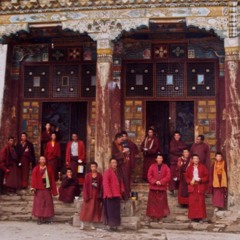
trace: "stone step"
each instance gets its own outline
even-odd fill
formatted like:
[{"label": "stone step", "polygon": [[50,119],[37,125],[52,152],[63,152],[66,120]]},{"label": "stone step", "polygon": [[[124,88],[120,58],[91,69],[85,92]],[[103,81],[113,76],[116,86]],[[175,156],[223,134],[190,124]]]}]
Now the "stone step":
[{"label": "stone step", "polygon": [[[17,194],[5,195],[0,195],[0,220],[25,221],[33,220],[32,213],[32,209],[33,195],[27,190],[22,190],[17,192]],[[132,191],[138,192],[138,200],[134,201],[130,200],[126,202],[122,202],[121,207],[121,215],[123,220],[123,224],[124,228],[135,229],[139,227],[140,223],[147,222],[146,211],[148,197],[149,187],[147,183],[142,183],[138,184],[132,184]],[[54,222],[62,222],[71,223],[73,219],[73,216],[75,216],[75,222],[79,216],[79,212],[81,208],[82,201],[81,197],[72,204],[68,204],[60,202],[57,197],[53,197],[55,212]],[[174,196],[168,193],[168,200],[171,213],[165,220],[165,228],[172,229],[175,223],[181,224],[185,224],[184,227],[189,224],[189,220],[187,217],[187,208],[182,208],[179,206],[177,196]],[[206,200],[207,212],[208,220],[213,216],[213,208],[211,204],[211,198],[207,196]],[[154,225],[150,227],[154,227]]]}]

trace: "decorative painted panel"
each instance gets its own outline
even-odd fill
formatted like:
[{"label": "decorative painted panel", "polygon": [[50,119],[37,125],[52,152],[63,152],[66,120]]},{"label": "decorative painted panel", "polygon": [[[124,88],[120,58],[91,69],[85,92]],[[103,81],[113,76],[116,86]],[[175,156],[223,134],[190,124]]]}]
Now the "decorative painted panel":
[{"label": "decorative painted panel", "polygon": [[197,122],[195,135],[201,134],[205,136],[205,141],[209,144],[211,153],[211,159],[213,160],[215,156],[217,140],[216,131],[216,101],[214,100],[199,100],[197,103]]},{"label": "decorative painted panel", "polygon": [[173,58],[186,58],[187,54],[187,45],[181,44],[171,44],[170,47],[170,57]]},{"label": "decorative painted panel", "polygon": [[[115,53],[122,54],[124,59],[150,59],[152,58],[151,49],[151,43],[149,42],[144,42],[137,41],[130,43],[126,43],[123,45],[120,43],[122,42],[118,42],[115,47]],[[122,46],[123,48],[121,51]]]},{"label": "decorative painted panel", "polygon": [[22,128],[21,126],[22,131],[23,131],[27,132],[29,140],[33,143],[35,149],[36,155],[39,155],[40,153],[40,143],[39,145],[40,139],[40,124],[39,120],[40,110],[39,102],[35,101],[24,101],[22,104],[22,114],[21,112],[22,118]]}]

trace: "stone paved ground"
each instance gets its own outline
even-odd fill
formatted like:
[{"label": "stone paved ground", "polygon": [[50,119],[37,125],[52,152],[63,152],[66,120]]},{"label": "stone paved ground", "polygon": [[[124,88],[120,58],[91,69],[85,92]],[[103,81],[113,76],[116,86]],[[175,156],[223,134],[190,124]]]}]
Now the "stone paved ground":
[{"label": "stone paved ground", "polygon": [[153,229],[141,229],[137,231],[122,231],[115,233],[109,232],[105,230],[100,229],[94,230],[85,230],[83,231],[76,227],[72,227],[71,225],[67,224],[38,225],[34,222],[13,222],[9,221],[3,222],[3,220],[0,224],[0,239],[3,240],[63,240],[61,239],[70,240],[75,240],[102,239],[106,240],[111,239],[132,240],[136,240],[140,239],[145,240],[201,240],[205,239],[218,240],[240,240],[240,235],[232,233],[215,233],[196,231],[183,231],[175,230]]}]

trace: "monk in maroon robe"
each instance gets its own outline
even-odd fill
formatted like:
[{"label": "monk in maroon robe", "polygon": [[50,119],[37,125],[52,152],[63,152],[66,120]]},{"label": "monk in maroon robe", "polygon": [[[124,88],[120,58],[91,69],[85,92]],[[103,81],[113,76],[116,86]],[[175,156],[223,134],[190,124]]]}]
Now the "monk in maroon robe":
[{"label": "monk in maroon robe", "polygon": [[61,185],[59,189],[59,200],[66,203],[72,203],[74,200],[75,196],[79,196],[80,194],[80,186],[79,186],[77,178],[74,177],[71,169],[69,168],[67,168],[66,172],[66,176],[62,181]]},{"label": "monk in maroon robe", "polygon": [[167,192],[168,184],[171,178],[171,175],[169,167],[165,164],[163,162],[163,157],[164,156],[159,153],[156,158],[156,163],[152,164],[149,169],[148,172],[149,190],[147,208],[146,215],[152,219],[157,219],[160,223],[162,220],[162,218],[168,216],[170,213],[167,197]]},{"label": "monk in maroon robe", "polygon": [[185,178],[185,175],[187,167],[190,165],[190,153],[188,149],[184,149],[182,155],[183,156],[178,159],[178,165],[177,163],[178,171],[179,186],[178,193],[178,203],[182,205],[188,205],[189,199],[188,189],[188,185]]},{"label": "monk in maroon robe", "polygon": [[109,226],[109,231],[116,231],[118,226],[121,224],[120,207],[120,202],[125,190],[124,189],[124,183],[123,185],[122,180],[118,175],[117,167],[117,163],[118,163],[116,159],[112,158],[110,161],[110,168],[105,171],[103,175],[103,188],[104,210],[104,215],[105,219],[104,220],[105,224]]},{"label": "monk in maroon robe", "polygon": [[127,149],[128,151],[126,152],[127,158],[128,156],[129,161],[127,161],[126,166],[127,164],[127,168],[129,183],[129,187],[131,193],[131,177],[133,170],[134,172],[135,164],[135,158],[139,151],[136,144],[131,141],[128,137],[128,135],[126,131],[122,131],[122,144],[123,148]]},{"label": "monk in maroon robe", "polygon": [[44,156],[45,156],[47,161],[47,165],[52,167],[53,172],[55,177],[55,180],[58,180],[58,168],[60,167],[61,161],[61,149],[60,144],[56,139],[56,133],[51,133],[51,141],[48,142],[46,147],[45,150]]},{"label": "monk in maroon robe", "polygon": [[178,167],[177,165],[179,157],[183,156],[182,155],[183,149],[185,149],[187,147],[185,143],[181,140],[181,136],[179,132],[176,131],[174,134],[173,138],[170,143],[169,148],[170,169],[171,171],[171,180],[169,184],[169,189],[173,194],[175,189],[176,191],[178,188],[178,180],[177,175],[178,171]]},{"label": "monk in maroon robe", "polygon": [[97,170],[97,166],[98,166],[96,162],[91,162],[90,165],[91,172],[86,175],[83,188],[83,202],[80,213],[81,227],[82,231],[85,228],[84,223],[85,222],[91,223],[91,229],[95,229],[94,225],[92,224],[100,222],[102,219],[102,192],[103,194],[102,187],[102,176]]},{"label": "monk in maroon robe", "polygon": [[198,155],[193,155],[192,160],[192,164],[187,168],[185,176],[188,186],[189,198],[189,202],[188,217],[194,221],[199,221],[205,218],[206,218],[206,213],[205,196],[206,186],[205,186],[208,182],[208,170],[205,165],[201,164],[200,160]]},{"label": "monk in maroon robe", "polygon": [[44,154],[47,143],[51,140],[51,132],[52,134],[51,127],[52,127],[50,123],[48,121],[45,125],[45,129],[42,131],[41,138],[41,154]]},{"label": "monk in maroon robe", "polygon": [[204,164],[207,168],[210,174],[211,163],[210,156],[210,149],[208,145],[204,141],[204,137],[203,135],[199,135],[196,139],[196,141],[192,146],[190,150],[190,155],[193,156],[193,154],[197,154],[199,156],[200,162],[200,163]]},{"label": "monk in maroon robe", "polygon": [[143,162],[143,175],[142,177],[144,181],[147,181],[148,170],[150,166],[154,163],[155,163],[155,159],[156,155],[159,151],[160,148],[159,141],[155,135],[154,134],[154,130],[150,128],[149,128],[147,132],[147,135],[143,141],[141,145],[141,149],[143,152],[144,159]]},{"label": "monk in maroon robe", "polygon": [[123,147],[122,143],[123,139],[122,135],[123,134],[120,133],[116,134],[115,139],[112,144],[112,157],[117,160],[118,164],[117,163],[117,168],[119,177],[121,177],[124,185],[125,192],[124,199],[127,200],[130,196],[130,180],[129,176],[128,167],[130,160],[129,155],[128,153],[129,149]]},{"label": "monk in maroon robe", "polygon": [[5,172],[4,179],[4,186],[6,190],[11,192],[15,191],[20,188],[21,183],[20,178],[20,171],[18,158],[16,149],[14,145],[14,139],[13,137],[9,137],[7,145],[2,149],[1,154],[1,169]]},{"label": "monk in maroon robe", "polygon": [[226,161],[223,160],[221,152],[217,152],[215,156],[215,160],[212,166],[211,172],[210,175],[209,183],[212,194],[212,202],[213,206],[219,209],[223,209],[226,207],[227,201],[227,184],[228,186],[227,177],[227,166]]},{"label": "monk in maroon robe", "polygon": [[57,190],[53,172],[51,166],[47,166],[46,163],[46,158],[42,155],[39,160],[39,165],[38,165],[33,169],[32,176],[31,191],[34,193],[33,208],[32,212],[33,216],[37,217],[38,219],[38,224],[46,223],[50,223],[51,222],[54,215],[54,207],[53,202],[52,195],[55,196],[57,195]]},{"label": "monk in maroon robe", "polygon": [[21,187],[25,189],[26,188],[28,187],[29,179],[30,165],[32,166],[32,170],[36,165],[35,153],[33,145],[30,141],[27,140],[27,133],[23,132],[21,134],[21,139],[20,143],[17,144],[17,149],[19,161],[21,165],[20,167],[21,175]]},{"label": "monk in maroon robe", "polygon": [[82,184],[83,184],[84,180],[85,170],[85,146],[83,142],[84,141],[78,140],[78,135],[75,133],[73,133],[72,136],[72,141],[70,141],[67,143],[66,152],[66,166],[72,169],[73,173],[73,176],[78,177],[79,183]]}]

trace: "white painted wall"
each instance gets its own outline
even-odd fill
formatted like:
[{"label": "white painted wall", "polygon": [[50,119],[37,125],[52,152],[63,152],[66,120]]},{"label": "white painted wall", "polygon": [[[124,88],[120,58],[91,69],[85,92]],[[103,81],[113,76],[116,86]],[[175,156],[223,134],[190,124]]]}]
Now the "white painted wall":
[{"label": "white painted wall", "polygon": [[0,128],[1,126],[2,113],[3,107],[3,100],[4,94],[5,78],[6,69],[7,53],[7,45],[0,44]]}]

